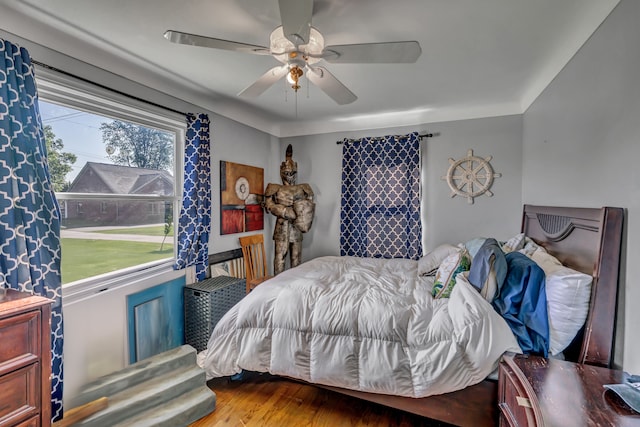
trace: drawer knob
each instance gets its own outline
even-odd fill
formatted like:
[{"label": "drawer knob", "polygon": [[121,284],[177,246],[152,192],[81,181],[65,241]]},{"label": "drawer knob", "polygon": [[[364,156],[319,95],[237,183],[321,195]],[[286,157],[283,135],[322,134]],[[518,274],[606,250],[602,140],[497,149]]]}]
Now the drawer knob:
[{"label": "drawer knob", "polygon": [[532,408],[532,406],[529,399],[524,397],[518,396],[516,396],[516,400],[518,405],[522,407],[531,408]]}]

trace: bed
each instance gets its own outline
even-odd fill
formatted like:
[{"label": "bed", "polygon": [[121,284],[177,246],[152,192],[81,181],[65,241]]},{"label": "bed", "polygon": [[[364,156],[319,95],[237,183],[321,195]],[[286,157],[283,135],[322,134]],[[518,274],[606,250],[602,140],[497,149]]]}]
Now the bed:
[{"label": "bed", "polygon": [[[447,302],[419,297],[427,288],[421,278],[413,282],[407,278],[416,276],[416,266],[407,260],[390,260],[388,264],[378,264],[381,260],[369,260],[365,269],[356,268],[356,280],[343,282],[341,275],[314,270],[314,261],[287,271],[256,289],[222,319],[212,334],[207,350],[198,357],[209,377],[232,375],[243,370],[267,372],[310,382],[331,390],[456,425],[497,425],[497,382],[487,378],[503,351],[519,351],[514,336],[504,331],[504,322],[482,304],[468,287],[455,285]],[[524,205],[521,232],[566,266],[593,276],[589,309],[584,327],[562,354],[569,360],[609,367],[612,359],[616,301],[622,236],[623,210],[619,208],[567,208]],[[332,258],[330,262],[353,275],[352,260]],[[329,285],[308,284],[308,276],[327,276]],[[382,309],[377,305],[367,305],[371,294],[382,294]],[[397,294],[390,296],[377,288],[392,287]],[[368,290],[367,284],[377,279],[380,275],[382,283]],[[330,316],[318,317],[314,313],[323,309]],[[410,300],[408,313],[398,308]],[[340,293],[338,300],[327,299],[330,293]],[[409,361],[398,366],[392,364],[404,357]],[[403,284],[389,284],[396,275]],[[424,366],[425,357],[437,367]],[[355,340],[348,330],[359,330]],[[347,310],[351,306],[366,307],[361,310]],[[287,298],[275,299],[283,293]],[[264,301],[278,301],[270,305]]]}]

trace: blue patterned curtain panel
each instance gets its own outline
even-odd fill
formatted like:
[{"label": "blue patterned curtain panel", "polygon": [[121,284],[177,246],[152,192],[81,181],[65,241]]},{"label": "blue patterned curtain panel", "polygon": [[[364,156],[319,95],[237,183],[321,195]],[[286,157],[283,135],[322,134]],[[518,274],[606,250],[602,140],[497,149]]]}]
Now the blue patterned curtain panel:
[{"label": "blue patterned curtain panel", "polygon": [[191,265],[196,265],[196,276],[198,281],[205,280],[208,263],[208,244],[211,225],[210,145],[209,124],[209,117],[205,114],[192,115],[187,116],[187,131],[186,135],[184,165],[185,163],[183,196],[178,226],[178,250],[177,259],[174,269],[181,269]]},{"label": "blue patterned curtain panel", "polygon": [[27,51],[7,41],[0,39],[0,226],[1,239],[0,273],[5,284],[11,288],[47,297],[53,301],[51,325],[52,373],[52,417],[54,421],[62,418],[63,372],[62,356],[63,348],[63,330],[61,292],[60,212],[52,187],[46,159],[46,145],[38,105],[34,69]]},{"label": "blue patterned curtain panel", "polygon": [[344,256],[417,259],[422,256],[420,206],[420,151],[419,136],[417,132],[404,136],[388,136],[381,138],[365,138],[354,141],[345,140],[343,144],[340,231],[340,254]]}]

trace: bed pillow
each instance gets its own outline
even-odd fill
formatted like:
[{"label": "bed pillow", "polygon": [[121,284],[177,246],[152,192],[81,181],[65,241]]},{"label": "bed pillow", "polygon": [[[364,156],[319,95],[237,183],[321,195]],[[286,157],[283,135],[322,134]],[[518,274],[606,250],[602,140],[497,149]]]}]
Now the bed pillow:
[{"label": "bed pillow", "polygon": [[555,355],[561,352],[568,346],[584,324],[588,313],[591,293],[592,277],[588,275],[566,267],[562,267],[546,276],[546,287],[550,333],[550,353]]},{"label": "bed pillow", "polygon": [[418,260],[418,276],[432,276],[436,274],[439,266],[445,258],[450,255],[456,253],[460,250],[460,247],[449,244],[442,244]]},{"label": "bed pillow", "polygon": [[448,255],[442,262],[438,268],[432,289],[432,296],[437,299],[440,298],[448,298],[456,282],[456,276],[460,273],[470,270],[471,260],[468,250],[458,248],[458,252]]},{"label": "bed pillow", "polygon": [[524,233],[520,233],[503,243],[502,241],[501,248],[505,254],[510,252],[517,251],[524,248],[525,242],[525,237]]},{"label": "bed pillow", "polygon": [[516,251],[520,252],[524,254],[529,257],[540,247],[536,242],[527,236],[523,233],[519,233],[507,241],[505,242],[501,242],[501,248],[505,254]]},{"label": "bed pillow", "polygon": [[591,292],[592,276],[577,271],[562,265],[558,259],[541,248],[534,252],[531,258],[546,272],[546,289],[550,334],[550,341],[549,352],[553,355],[559,354],[568,346],[584,324],[588,314]]},{"label": "bed pillow", "polygon": [[540,247],[533,252],[529,257],[538,264],[543,270],[545,274],[549,274],[563,267],[562,263],[555,257],[547,252],[545,249]]}]

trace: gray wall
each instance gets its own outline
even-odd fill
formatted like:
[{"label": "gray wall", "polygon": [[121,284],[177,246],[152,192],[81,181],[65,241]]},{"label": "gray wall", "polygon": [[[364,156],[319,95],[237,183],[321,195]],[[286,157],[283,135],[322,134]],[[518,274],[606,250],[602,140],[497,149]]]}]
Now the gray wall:
[{"label": "gray wall", "polygon": [[[339,251],[339,222],[341,167],[341,145],[337,145],[336,141],[349,137],[379,136],[393,134],[405,134],[413,131],[439,133],[439,136],[422,140],[423,184],[422,207],[423,211],[424,247],[429,250],[445,242],[458,243],[480,235],[507,238],[519,232],[521,220],[522,116],[511,116],[426,124],[422,126],[373,130],[347,133],[336,133],[286,138],[281,140],[281,158],[284,159],[284,150],[289,142],[293,147],[293,157],[298,163],[298,183],[310,183],[316,195],[316,213],[311,231],[304,236],[303,259],[307,260],[321,255],[337,255]],[[459,159],[466,156],[469,149],[473,149],[475,155],[485,158],[492,155],[491,164],[495,172],[501,173],[503,177],[495,179],[492,189],[493,197],[485,195],[476,198],[474,204],[468,204],[467,200],[459,197],[450,198],[451,192],[446,182],[440,178],[447,173],[450,158]]]},{"label": "gray wall", "polygon": [[640,156],[640,39],[640,2],[633,0],[622,0],[600,27],[523,116],[523,202],[597,207],[604,206],[617,206],[626,208],[626,257],[623,261],[623,280],[618,313],[618,333],[615,358],[616,364],[631,372],[640,373],[640,342],[634,326],[640,324],[640,311],[632,308],[640,302],[640,290],[636,278],[640,276],[640,230],[637,225],[640,214],[640,172],[638,167]]}]

